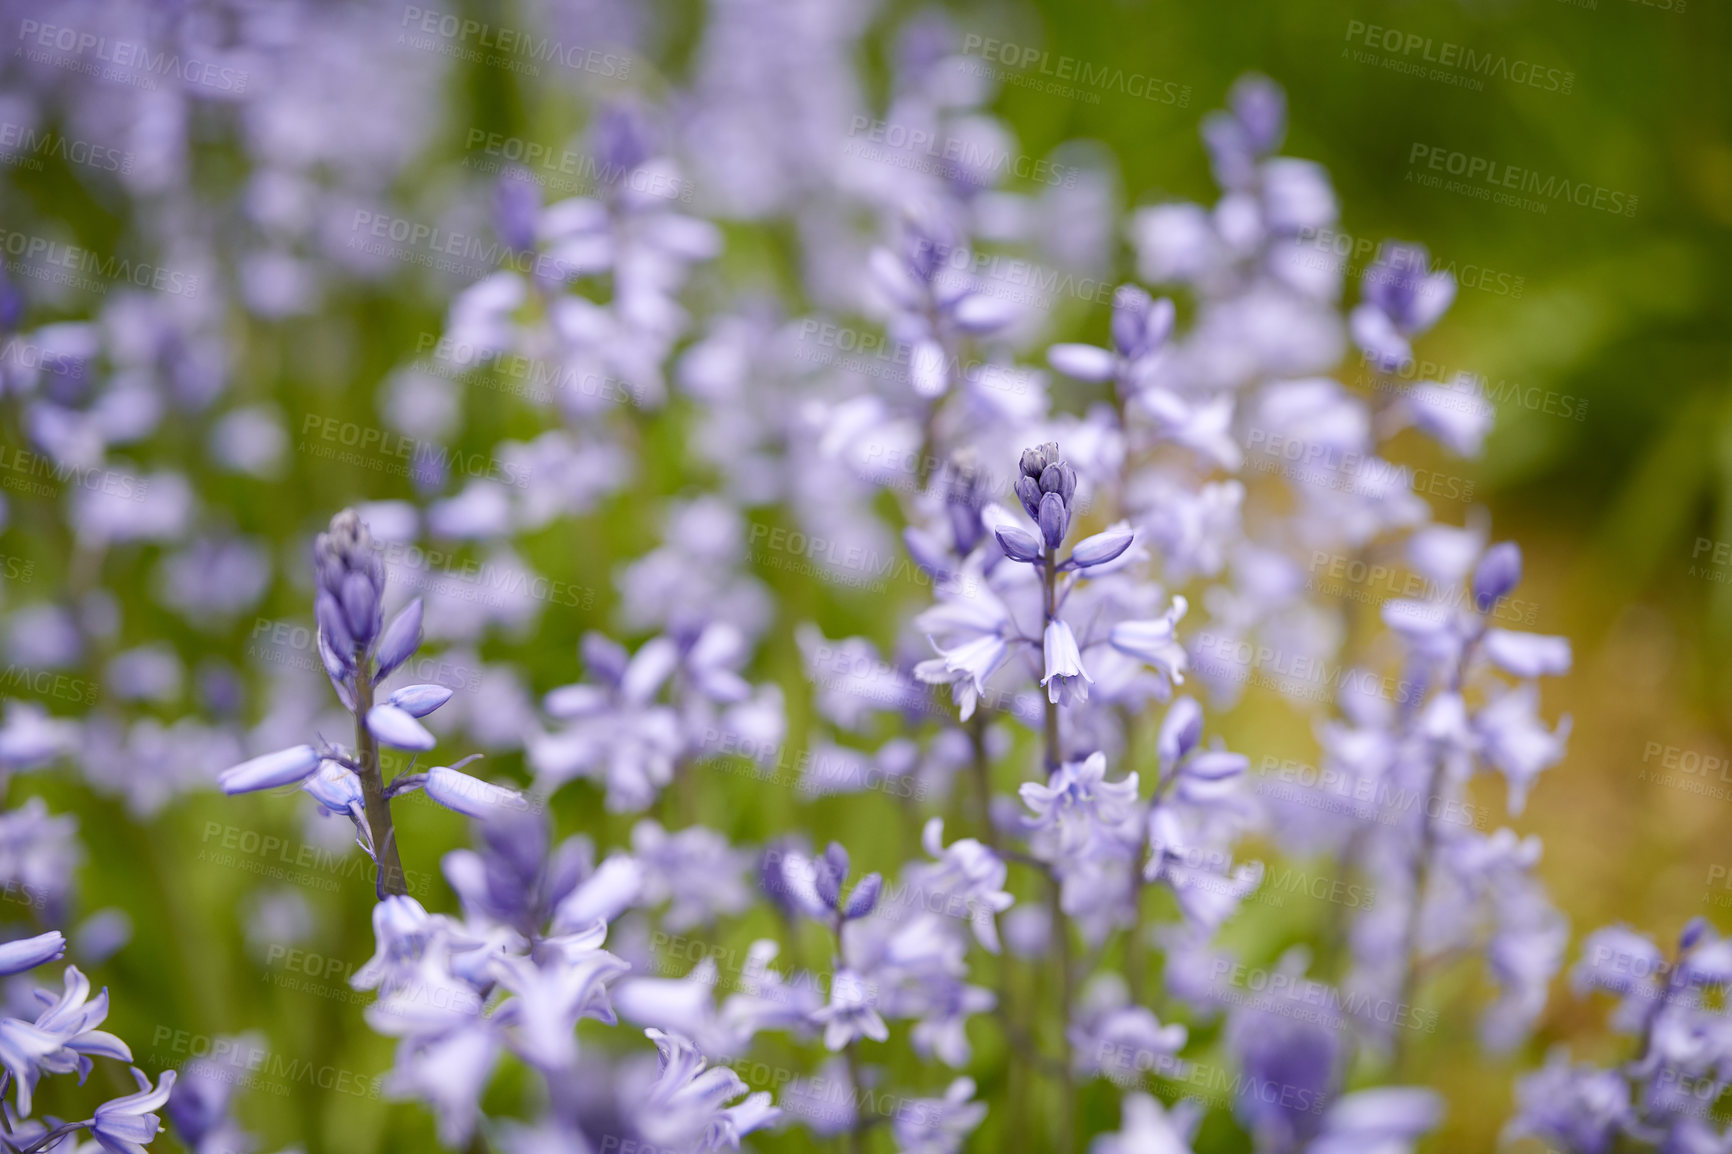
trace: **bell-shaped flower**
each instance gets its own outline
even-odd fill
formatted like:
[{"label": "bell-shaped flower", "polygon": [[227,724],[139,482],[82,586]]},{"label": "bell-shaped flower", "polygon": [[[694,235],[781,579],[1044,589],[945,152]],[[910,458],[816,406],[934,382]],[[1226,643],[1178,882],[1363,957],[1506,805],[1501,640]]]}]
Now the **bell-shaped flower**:
[{"label": "bell-shaped flower", "polygon": [[312,745],[301,745],[254,758],[222,772],[218,779],[220,787],[231,795],[302,783],[319,768],[320,754]]},{"label": "bell-shaped flower", "polygon": [[1106,565],[1116,560],[1128,550],[1135,540],[1135,531],[1123,522],[1104,531],[1085,538],[1074,547],[1070,556],[1060,568],[1069,569],[1087,569]]},{"label": "bell-shaped flower", "polygon": [[[736,1072],[726,1067],[710,1067],[695,1045],[685,1037],[652,1028],[644,1031],[657,1047],[659,1075],[639,1113],[639,1127],[656,1147],[717,1150],[736,1147],[740,1138],[781,1118],[781,1111],[772,1106],[768,1091],[747,1095],[747,1085]],[[744,1095],[746,1099],[733,1107],[725,1104]]]},{"label": "bell-shaped flower", "polygon": [[888,1039],[888,1029],[877,1008],[878,996],[877,986],[852,969],[841,968],[833,975],[829,1003],[812,1014],[813,1022],[824,1027],[824,1045],[831,1051],[839,1051],[858,1038],[863,1037],[882,1042]]},{"label": "bell-shaped flower", "polygon": [[1185,1100],[1168,1109],[1156,1098],[1144,1092],[1131,1092],[1122,1097],[1121,1129],[1096,1139],[1090,1154],[1192,1154],[1191,1141],[1202,1119],[1202,1106],[1194,1100]]},{"label": "bell-shaped flower", "polygon": [[98,1106],[88,1126],[90,1133],[108,1154],[144,1154],[146,1144],[152,1141],[161,1128],[160,1120],[154,1112],[167,1102],[175,1083],[176,1073],[173,1069],[163,1071],[155,1088],[151,1087],[149,1077],[134,1067],[132,1073],[139,1088],[137,1093],[109,1101]]},{"label": "bell-shaped flower", "polygon": [[49,931],[33,937],[19,939],[0,945],[0,976],[18,974],[63,956],[66,948],[65,938],[60,931]]},{"label": "bell-shaped flower", "polygon": [[385,702],[402,710],[415,718],[425,717],[438,709],[449,701],[453,695],[453,690],[438,684],[414,684],[398,689],[388,696]]},{"label": "bell-shaped flower", "polygon": [[1067,622],[1056,618],[1047,622],[1043,639],[1044,673],[1040,683],[1047,689],[1049,702],[1069,706],[1086,702],[1088,698],[1088,686],[1094,681],[1083,666],[1075,635]]},{"label": "bell-shaped flower", "polygon": [[437,739],[410,713],[397,705],[382,703],[369,710],[366,720],[368,730],[383,743],[396,748],[421,752],[433,749],[437,744]]}]

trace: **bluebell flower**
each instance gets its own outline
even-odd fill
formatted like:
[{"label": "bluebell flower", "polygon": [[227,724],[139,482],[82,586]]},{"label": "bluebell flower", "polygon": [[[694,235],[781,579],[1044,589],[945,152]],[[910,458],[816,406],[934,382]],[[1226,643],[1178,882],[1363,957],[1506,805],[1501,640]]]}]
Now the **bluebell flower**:
[{"label": "bluebell flower", "polygon": [[1102,972],[1090,979],[1066,1027],[1073,1066],[1079,1074],[1104,1076],[1122,1089],[1135,1089],[1146,1075],[1177,1076],[1182,1070],[1176,1056],[1188,1040],[1187,1027],[1176,1023],[1162,1024],[1153,1011],[1133,1003],[1123,978],[1113,972]]},{"label": "bluebell flower", "polygon": [[[768,1092],[748,1093],[746,1083],[731,1068],[707,1066],[706,1060],[689,1039],[652,1028],[645,1033],[657,1046],[659,1075],[639,1113],[639,1123],[646,1135],[657,1144],[703,1151],[738,1150],[741,1138],[778,1121],[783,1112],[771,1105],[771,1096]],[[744,1096],[735,1106],[726,1104]]]},{"label": "bluebell flower", "polygon": [[1076,639],[1068,623],[1060,619],[1048,621],[1043,639],[1044,672],[1040,683],[1047,689],[1049,701],[1068,707],[1088,701],[1088,687],[1094,680],[1083,666]]},{"label": "bluebell flower", "polygon": [[1428,253],[1423,246],[1386,242],[1362,279],[1364,302],[1355,308],[1350,319],[1355,342],[1385,370],[1392,370],[1411,357],[1411,339],[1430,329],[1453,302],[1456,290],[1455,276],[1446,271],[1428,272]]},{"label": "bluebell flower", "polygon": [[1148,293],[1134,285],[1123,285],[1115,292],[1111,326],[1112,350],[1086,344],[1066,343],[1050,346],[1047,360],[1057,370],[1077,379],[1094,382],[1115,381],[1120,398],[1129,400],[1154,383],[1169,357],[1168,342],[1173,330],[1175,310],[1171,299],[1151,299]]},{"label": "bluebell flower", "polygon": [[1410,1151],[1420,1138],[1439,1124],[1443,1116],[1443,1104],[1440,1095],[1428,1089],[1404,1087],[1382,1087],[1349,1094],[1335,1102],[1323,1117],[1323,1134],[1306,1148],[1308,1154],[1360,1154],[1369,1149],[1399,1154]]},{"label": "bluebell flower", "polygon": [[319,769],[321,758],[317,749],[310,745],[301,745],[255,758],[227,770],[219,775],[219,784],[226,794],[234,794],[277,788],[304,782]]},{"label": "bluebell flower", "polygon": [[67,945],[61,931],[49,931],[30,938],[19,939],[0,945],[0,976],[22,973],[37,966],[59,958],[64,954]]},{"label": "bluebell flower", "polygon": [[1584,1065],[1572,1066],[1562,1048],[1553,1049],[1544,1068],[1519,1080],[1516,1089],[1518,1112],[1505,1129],[1505,1136],[1512,1139],[1527,1137],[1554,1144],[1572,1154],[1612,1154],[1627,1126],[1636,1120],[1628,1081],[1615,1071]]},{"label": "bluebell flower", "polygon": [[900,1154],[958,1154],[987,1115],[988,1109],[985,1103],[973,1100],[977,1086],[972,1078],[962,1077],[952,1081],[942,1098],[923,1098],[910,1101],[907,1109],[898,1111],[891,1123]]},{"label": "bluebell flower", "polygon": [[1192,1154],[1192,1140],[1204,1114],[1200,1103],[1188,1100],[1181,1102],[1169,1109],[1148,1093],[1134,1092],[1123,1095],[1121,1107],[1122,1113],[1120,1129],[1097,1138],[1091,1148],[1091,1154]]},{"label": "bluebell flower", "polygon": [[888,1040],[888,1028],[878,1010],[877,986],[854,971],[844,968],[833,973],[829,1002],[811,1015],[813,1021],[824,1028],[824,1044],[830,1051],[839,1051],[856,1039],[865,1038],[881,1042]]},{"label": "bluebell flower", "polygon": [[922,845],[935,862],[914,867],[911,881],[919,892],[944,896],[947,908],[954,902],[964,903],[975,936],[983,948],[995,954],[1001,950],[995,916],[1009,909],[1015,900],[1004,888],[1008,873],[1006,865],[997,853],[973,838],[958,839],[946,847],[943,843],[943,818],[933,816],[923,826]]},{"label": "bluebell flower", "polygon": [[1122,848],[1139,840],[1138,775],[1133,772],[1117,782],[1106,781],[1107,763],[1105,755],[1098,751],[1080,762],[1064,762],[1045,784],[1030,781],[1019,786],[1019,794],[1033,814],[1025,821],[1038,856],[1060,865],[1082,860],[1096,853],[1122,852]]},{"label": "bluebell flower", "polygon": [[217,1154],[254,1147],[255,1139],[239,1123],[233,1111],[237,1090],[245,1086],[250,1058],[266,1053],[263,1035],[251,1034],[219,1038],[209,1055],[194,1058],[182,1067],[165,1108],[176,1136],[195,1154]]},{"label": "bluebell flower", "polygon": [[145,1073],[133,1067],[132,1073],[139,1087],[138,1093],[108,1101],[97,1107],[93,1118],[88,1124],[89,1131],[108,1154],[145,1154],[145,1144],[150,1142],[161,1129],[161,1123],[154,1111],[163,1107],[168,1100],[175,1084],[176,1072],[171,1069],[162,1072],[154,1089]]},{"label": "bluebell flower", "polygon": [[643,820],[634,825],[631,836],[632,853],[640,884],[639,905],[652,908],[669,903],[662,923],[671,932],[683,933],[695,927],[714,923],[719,918],[747,910],[753,897],[745,877],[752,864],[751,852],[733,847],[721,833],[698,825],[670,833],[654,820]]},{"label": "bluebell flower", "polygon": [[1229,110],[1211,113],[1204,120],[1202,130],[1217,181],[1225,188],[1239,188],[1253,180],[1255,163],[1280,148],[1286,129],[1286,108],[1284,92],[1268,78],[1248,73],[1236,82],[1228,97]]}]

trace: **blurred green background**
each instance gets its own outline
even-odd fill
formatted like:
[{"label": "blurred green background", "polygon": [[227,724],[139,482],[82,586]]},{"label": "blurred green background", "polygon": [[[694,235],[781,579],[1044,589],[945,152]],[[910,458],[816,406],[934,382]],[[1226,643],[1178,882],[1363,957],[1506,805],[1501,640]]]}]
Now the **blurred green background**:
[{"label": "blurred green background", "polygon": [[[1574,716],[1570,758],[1543,778],[1517,828],[1545,838],[1544,876],[1577,933],[1620,918],[1667,941],[1694,914],[1732,930],[1732,918],[1710,901],[1710,867],[1732,864],[1732,782],[1713,797],[1640,779],[1653,744],[1732,757],[1732,587],[1691,572],[1699,541],[1732,542],[1732,90],[1732,10],[1721,0],[1691,0],[1683,11],[1633,0],[1389,3],[1243,1],[1218,5],[1043,2],[950,8],[957,32],[1003,38],[1188,86],[1187,108],[1107,94],[1097,104],[1006,86],[996,105],[1033,156],[1075,137],[1102,141],[1119,161],[1129,204],[1214,197],[1196,126],[1243,71],[1265,71],[1289,92],[1288,153],[1324,163],[1343,204],[1342,230],[1354,238],[1419,240],[1440,260],[1520,278],[1520,293],[1468,288],[1419,350],[1424,358],[1587,406],[1581,421],[1507,401],[1482,460],[1460,468],[1491,512],[1498,537],[1522,542],[1539,630],[1572,638],[1576,670],[1546,688],[1547,713]],[[11,803],[35,790],[80,816],[90,859],[79,877],[86,904],[131,910],[139,939],[94,974],[116,993],[111,1025],[151,1068],[175,1060],[176,1031],[207,1036],[257,1028],[280,1053],[369,1079],[390,1066],[390,1044],[361,1024],[361,1002],[285,987],[242,946],[238,920],[257,877],[201,862],[235,828],[300,844],[300,802],[280,798],[192,796],[143,826],[69,781],[32,777],[13,782]],[[441,324],[445,298],[408,272],[390,281],[333,292],[317,316],[284,322],[236,319],[242,357],[232,395],[306,411],[375,423],[375,387]],[[578,636],[609,624],[613,566],[653,548],[658,523],[645,506],[703,483],[681,452],[684,410],[640,420],[644,482],[584,521],[532,537],[525,552],[540,572],[598,592],[593,609],[546,612],[528,644],[485,649],[521,662],[538,692],[575,679]],[[1451,1098],[1450,1120],[1425,1150],[1486,1150],[1509,1113],[1511,1079],[1562,1040],[1585,1056],[1620,1052],[1603,1028],[1604,1004],[1576,1002],[1560,982],[1533,1044],[1508,1060],[1484,1059],[1473,1044],[1470,983],[1431,991],[1444,1023],[1399,1075],[1439,1086]],[[738,778],[705,775],[685,811],[745,842],[797,827],[846,838],[862,868],[893,869],[915,849],[894,800],[877,794],[801,807],[788,790],[747,791]],[[320,1088],[317,1077],[246,1095],[241,1113],[272,1149],[298,1141],[312,1151],[432,1149],[432,1125],[421,1109]],[[476,66],[455,71],[436,145],[401,178],[405,189],[452,177],[471,127],[553,142],[585,126],[588,110],[524,77]],[[763,567],[781,614],[757,673],[789,688],[792,748],[808,727],[792,627],[816,619],[832,638],[860,631],[881,641],[926,592],[912,583],[865,595]],[[236,528],[290,546],[351,500],[412,496],[408,483],[294,454],[282,481],[223,480],[220,500]],[[1437,146],[1638,196],[1634,217],[1557,204],[1537,215],[1409,181],[1414,145]],[[1478,92],[1353,59],[1350,31],[1362,23],[1572,72],[1567,95],[1493,78]],[[7,225],[57,221],[84,244],[112,252],[138,222],[81,174],[52,167],[4,174]],[[357,871],[305,892],[322,919],[310,948],[351,967],[371,955],[370,883]],[[50,589],[70,575],[71,545],[50,504],[18,496],[4,552],[31,558]],[[1253,756],[1308,750],[1308,722],[1277,702],[1255,697],[1227,723],[1229,742]],[[245,665],[248,619],[224,639],[194,638],[177,619],[142,598],[127,610],[126,643],[166,637],[190,653],[214,649]],[[499,393],[468,390],[464,450],[540,428],[536,411]],[[408,869],[428,871],[466,835],[455,815],[411,804],[399,820]],[[561,792],[554,806],[559,828],[619,846],[629,830],[580,785]],[[1248,908],[1247,943],[1264,953],[1324,926],[1329,911]],[[666,72],[678,78],[701,30],[701,5],[658,8]],[[233,155],[220,139],[193,147],[194,178],[215,205],[234,189]],[[787,260],[789,237],[730,229],[730,263]],[[105,558],[101,577],[113,589],[143,578],[156,551],[138,548]],[[303,593],[279,580],[259,616],[310,622]],[[1116,1125],[1115,1092],[1096,1083],[1083,1102],[1091,1131]],[[1095,339],[1105,314],[1072,305],[1064,335]],[[1019,1149],[1002,1116],[992,1118],[973,1148]],[[723,939],[736,946],[780,928],[757,912]],[[904,1058],[891,1084],[937,1094]],[[766,1043],[761,1051],[811,1069],[815,1053]],[[1000,1042],[976,1026],[982,1068],[996,1069]],[[489,1102],[508,1113],[522,1085],[506,1078]],[[1217,1116],[1207,1149],[1238,1148]],[[799,1134],[763,1139],[764,1149],[804,1149]],[[464,13],[509,24],[510,15],[476,3]],[[608,1045],[616,1036],[586,1023],[585,1044]],[[918,10],[898,4],[879,14],[886,27]],[[870,63],[876,101],[885,87],[882,54]],[[1050,1088],[1030,1090],[1035,1111],[1052,1109]],[[524,778],[521,764],[506,757],[491,772]],[[318,984],[325,994],[342,991],[346,968]],[[1003,1097],[1005,1086],[986,1074],[981,1095]]]}]

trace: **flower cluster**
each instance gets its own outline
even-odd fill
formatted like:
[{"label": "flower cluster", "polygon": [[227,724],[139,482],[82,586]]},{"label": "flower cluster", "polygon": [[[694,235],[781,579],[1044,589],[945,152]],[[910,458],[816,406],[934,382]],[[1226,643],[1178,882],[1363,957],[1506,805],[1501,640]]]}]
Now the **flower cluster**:
[{"label": "flower cluster", "polygon": [[[639,61],[667,48],[631,3],[529,6],[508,42],[566,48],[547,78],[551,124],[581,113],[558,173],[532,161],[550,148],[477,130],[461,169],[422,181],[441,142],[420,113],[475,55],[436,13],[378,3],[146,17],[105,0],[71,7],[122,42],[218,62],[214,81],[128,102],[38,52],[17,62],[16,116],[112,139],[138,159],[113,182],[150,254],[199,291],[116,292],[84,319],[0,276],[1,422],[69,485],[59,506],[31,510],[65,561],[45,598],[2,569],[8,658],[72,678],[82,714],[8,700],[0,721],[0,779],[62,773],[144,819],[253,792],[305,792],[307,856],[367,870],[374,955],[350,968],[330,1034],[365,1026],[395,1045],[382,1093],[425,1106],[444,1147],[512,1153],[736,1150],[810,1138],[930,1154],[997,1147],[1190,1154],[1232,1127],[1257,1154],[1401,1154],[1444,1125],[1443,1096],[1405,1081],[1416,1034],[1479,997],[1440,975],[1474,962],[1487,980],[1480,1041],[1494,1054],[1525,1044],[1563,967],[1570,931],[1539,880],[1540,843],[1514,826],[1566,749],[1570,719],[1548,720],[1542,684],[1571,670],[1568,640],[1516,628],[1523,554],[1474,515],[1440,519],[1402,462],[1414,437],[1457,457],[1481,452],[1492,417],[1445,382],[1402,379],[1456,292],[1420,244],[1386,241],[1347,305],[1346,269],[1304,242],[1341,217],[1327,172],[1283,151],[1289,104],[1273,80],[1243,77],[1201,127],[1219,197],[1120,211],[1113,165],[1069,145],[1034,166],[1058,178],[1031,190],[989,76],[942,16],[915,15],[880,53],[865,6],[714,1],[678,67],[639,84]],[[1617,1068],[1552,1062],[1521,1082],[1511,1132],[1582,1153],[1725,1150],[1711,1107],[1732,1075],[1725,1002],[1732,946],[1696,921],[1671,956],[1624,926],[1591,935],[1575,986],[1614,994],[1635,1055]],[[61,992],[0,1021],[5,1151],[143,1150],[162,1110],[192,1150],[250,1149],[236,1069],[203,1054],[70,1122],[32,1113],[40,1081],[134,1056],[101,1028],[108,1002],[71,966]],[[100,966],[131,934],[118,909],[78,917],[79,823],[33,795],[0,816],[0,887],[29,897],[30,924],[0,926],[0,974],[72,956]],[[344,408],[332,389],[295,420],[238,386],[288,332],[401,292],[437,329],[394,349],[373,410]],[[288,565],[243,510],[347,484],[344,460],[369,482]],[[291,887],[248,887],[241,935],[257,953],[318,940],[325,914]],[[1337,558],[1414,577],[1373,615],[1323,575]],[[1318,772],[1294,784],[1257,775],[1248,752],[1310,729]],[[1240,934],[1309,870],[1352,899]],[[214,139],[241,184],[212,204],[175,167]],[[152,597],[165,629],[115,592]],[[884,59],[889,85],[864,84],[866,58]],[[1081,1113],[1114,1101],[1115,1133]],[[1510,822],[1478,826],[1492,795]],[[307,364],[340,363],[315,339]]]}]

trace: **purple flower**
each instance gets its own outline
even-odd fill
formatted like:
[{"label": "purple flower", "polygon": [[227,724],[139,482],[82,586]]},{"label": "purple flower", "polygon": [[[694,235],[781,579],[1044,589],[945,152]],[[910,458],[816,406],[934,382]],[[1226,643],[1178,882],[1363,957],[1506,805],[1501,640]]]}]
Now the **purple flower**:
[{"label": "purple flower", "polygon": [[1120,1129],[1096,1139],[1090,1154],[1192,1154],[1191,1142],[1203,1116],[1203,1109],[1199,1103],[1187,1100],[1176,1105],[1169,1111],[1160,1101],[1146,1093],[1134,1092],[1123,1096]]},{"label": "purple flower", "polygon": [[862,1037],[881,1042],[888,1040],[888,1028],[877,1009],[877,987],[855,971],[843,968],[833,974],[829,1002],[811,1015],[814,1022],[824,1027],[824,1045],[831,1051],[840,1051],[853,1041]]},{"label": "purple flower", "polygon": [[[639,1114],[640,1125],[654,1144],[704,1151],[738,1150],[741,1139],[751,1132],[772,1125],[783,1113],[771,1105],[771,1095],[766,1092],[747,1094],[747,1085],[731,1068],[709,1066],[694,1044],[684,1037],[652,1028],[644,1031],[657,1047],[659,1074]],[[725,1104],[744,1095],[744,1100],[731,1106]]]},{"label": "purple flower", "polygon": [[1084,668],[1076,639],[1068,623],[1055,618],[1047,623],[1043,640],[1044,671],[1040,683],[1047,689],[1049,701],[1068,706],[1088,701],[1088,687],[1094,680]]},{"label": "purple flower", "polygon": [[1354,341],[1385,370],[1392,370],[1411,357],[1410,339],[1430,329],[1452,303],[1456,289],[1455,277],[1447,271],[1428,273],[1428,255],[1424,246],[1385,242],[1375,263],[1366,270],[1362,289],[1365,300],[1350,315]]},{"label": "purple flower", "polygon": [[319,769],[320,753],[312,745],[302,745],[251,759],[219,774],[219,783],[224,792],[231,795],[303,783]]},{"label": "purple flower", "polygon": [[314,552],[317,592],[315,602],[316,615],[323,636],[345,668],[351,667],[359,651],[369,651],[382,626],[385,565],[365,524],[354,510],[344,510],[333,517],[328,530],[317,537]]},{"label": "purple flower", "polygon": [[976,1087],[972,1078],[963,1077],[953,1080],[942,1098],[916,1099],[908,1103],[908,1109],[898,1111],[891,1123],[901,1154],[956,1154],[963,1149],[968,1137],[986,1117],[988,1109],[985,1103],[973,1101]]},{"label": "purple flower", "polygon": [[16,940],[0,945],[0,976],[18,974],[63,956],[66,948],[65,938],[60,931],[49,931],[33,937]]},{"label": "purple flower", "polygon": [[88,1124],[89,1131],[108,1154],[146,1154],[145,1144],[150,1142],[161,1129],[160,1119],[153,1113],[168,1101],[177,1076],[173,1069],[164,1071],[153,1090],[149,1078],[141,1071],[134,1067],[132,1073],[139,1087],[138,1093],[106,1102],[96,1108],[94,1117]]},{"label": "purple flower", "polygon": [[1402,1087],[1383,1087],[1349,1094],[1337,1101],[1323,1117],[1323,1135],[1307,1147],[1307,1154],[1359,1154],[1370,1149],[1391,1154],[1410,1150],[1420,1137],[1437,1126],[1444,1114],[1441,1097],[1429,1089]]}]

